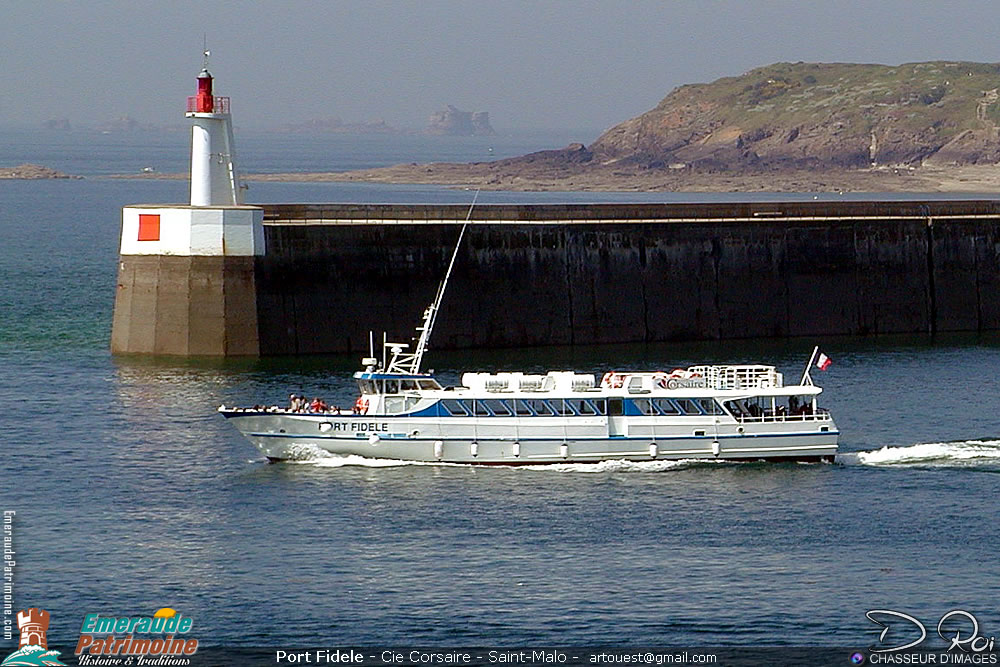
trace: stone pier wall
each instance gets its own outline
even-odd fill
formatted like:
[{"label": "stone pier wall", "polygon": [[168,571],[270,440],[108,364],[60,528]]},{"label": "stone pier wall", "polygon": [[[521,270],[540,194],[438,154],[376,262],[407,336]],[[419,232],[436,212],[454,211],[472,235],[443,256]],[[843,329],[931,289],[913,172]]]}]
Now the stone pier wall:
[{"label": "stone pier wall", "polygon": [[[987,330],[1000,328],[1000,201],[914,202],[910,201],[655,205],[483,206],[474,210],[432,339],[433,347],[517,346],[823,335]],[[265,205],[266,254],[256,259],[257,324],[261,354],[303,354],[366,350],[369,330],[407,341],[445,272],[468,208],[461,206]]]},{"label": "stone pier wall", "polygon": [[114,353],[189,356],[256,356],[261,353],[258,338],[256,296],[254,283],[255,257],[144,255],[126,255],[120,257],[116,299],[113,320],[111,346]]}]

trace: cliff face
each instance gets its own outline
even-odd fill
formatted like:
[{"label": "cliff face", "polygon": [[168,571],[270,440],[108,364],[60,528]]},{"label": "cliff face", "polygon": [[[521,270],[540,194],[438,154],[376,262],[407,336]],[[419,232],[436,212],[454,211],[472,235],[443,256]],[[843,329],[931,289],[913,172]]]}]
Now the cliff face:
[{"label": "cliff face", "polygon": [[714,170],[776,168],[813,168],[1000,163],[998,128],[1000,121],[1000,65],[962,62],[929,62],[899,65],[779,63],[706,84],[685,85],[674,90],[653,109],[606,131],[590,148],[595,164],[629,163],[648,168],[693,168]]},{"label": "cliff face", "polygon": [[446,109],[435,113],[431,115],[425,133],[435,135],[470,136],[492,136],[497,134],[490,125],[488,112],[472,112],[462,111],[449,104]]}]

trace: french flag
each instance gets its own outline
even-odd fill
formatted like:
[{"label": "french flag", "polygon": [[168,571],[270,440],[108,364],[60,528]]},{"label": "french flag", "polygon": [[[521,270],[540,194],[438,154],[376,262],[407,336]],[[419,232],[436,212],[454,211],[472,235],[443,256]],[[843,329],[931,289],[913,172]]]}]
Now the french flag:
[{"label": "french flag", "polygon": [[816,365],[820,370],[825,371],[829,368],[832,363],[832,361],[828,356],[821,352],[820,352],[816,361]]}]

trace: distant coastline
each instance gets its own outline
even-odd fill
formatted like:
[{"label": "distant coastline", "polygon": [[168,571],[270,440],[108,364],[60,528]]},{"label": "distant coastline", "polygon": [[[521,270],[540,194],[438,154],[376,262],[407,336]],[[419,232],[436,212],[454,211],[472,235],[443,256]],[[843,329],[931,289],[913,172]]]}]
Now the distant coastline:
[{"label": "distant coastline", "polygon": [[[610,169],[567,170],[563,173],[533,173],[529,170],[504,169],[499,162],[460,164],[449,163],[407,164],[381,168],[335,172],[252,173],[242,175],[246,182],[358,182],[396,184],[424,184],[512,191],[725,192],[965,192],[973,193],[1000,192],[1000,165],[970,165],[905,169],[884,168],[828,170],[783,170],[752,172],[725,172],[703,173],[680,170],[636,170]],[[187,173],[118,174],[111,178],[182,180],[188,177]]]},{"label": "distant coastline", "polygon": [[26,163],[12,167],[0,167],[0,179],[7,180],[32,180],[55,179],[80,179],[84,177],[74,175],[66,174],[50,168],[35,164]]}]

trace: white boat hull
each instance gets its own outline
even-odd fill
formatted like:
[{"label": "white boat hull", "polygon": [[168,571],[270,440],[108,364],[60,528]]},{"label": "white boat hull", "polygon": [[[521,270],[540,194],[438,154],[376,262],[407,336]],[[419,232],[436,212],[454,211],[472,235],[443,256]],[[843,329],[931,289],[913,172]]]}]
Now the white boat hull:
[{"label": "white boat hull", "polygon": [[571,425],[558,418],[532,418],[528,427],[517,418],[480,420],[474,418],[442,420],[430,418],[278,413],[249,411],[222,411],[223,415],[271,461],[291,460],[316,457],[317,453],[415,461],[493,465],[520,465],[617,460],[639,461],[693,459],[719,460],[832,461],[837,451],[838,432],[831,418],[747,423],[703,423],[695,421],[666,425],[634,417],[620,424],[615,417],[576,418]]}]

